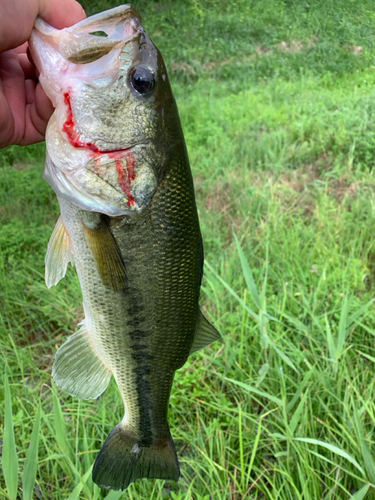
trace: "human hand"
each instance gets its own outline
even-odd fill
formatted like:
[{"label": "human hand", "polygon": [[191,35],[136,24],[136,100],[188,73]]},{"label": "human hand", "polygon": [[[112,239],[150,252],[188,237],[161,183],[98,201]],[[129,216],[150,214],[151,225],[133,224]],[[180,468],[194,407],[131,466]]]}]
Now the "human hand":
[{"label": "human hand", "polygon": [[46,22],[59,29],[70,26],[85,18],[85,14],[81,5],[74,0],[0,0],[0,148],[8,146],[12,144],[25,145],[43,141],[47,123],[53,111],[53,106],[42,89],[37,79],[36,68],[27,56],[27,41],[30,36],[35,19],[39,14]]}]

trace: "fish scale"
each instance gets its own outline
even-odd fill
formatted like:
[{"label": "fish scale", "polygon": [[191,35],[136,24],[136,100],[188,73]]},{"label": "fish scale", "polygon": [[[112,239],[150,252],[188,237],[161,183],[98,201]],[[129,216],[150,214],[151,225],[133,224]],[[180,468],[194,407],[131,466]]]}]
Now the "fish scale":
[{"label": "fish scale", "polygon": [[[175,371],[185,364],[188,355],[221,337],[199,309],[199,297],[203,268],[203,248],[188,157],[180,121],[162,57],[142,28],[139,17],[131,6],[124,5],[87,19],[69,28],[56,30],[38,18],[30,40],[30,50],[40,73],[40,82],[56,108],[48,126],[46,135],[47,157],[44,175],[58,196],[61,214],[51,238],[46,255],[46,284],[55,285],[65,274],[69,261],[75,263],[82,291],[85,319],[57,351],[52,372],[56,384],[71,395],[86,399],[96,399],[104,392],[113,374],[124,404],[124,418],[110,433],[96,459],[93,469],[93,481],[103,488],[123,489],[141,477],[178,480],[180,472],[178,461],[167,418],[169,402]],[[89,33],[103,30],[108,36],[102,39]]]}]

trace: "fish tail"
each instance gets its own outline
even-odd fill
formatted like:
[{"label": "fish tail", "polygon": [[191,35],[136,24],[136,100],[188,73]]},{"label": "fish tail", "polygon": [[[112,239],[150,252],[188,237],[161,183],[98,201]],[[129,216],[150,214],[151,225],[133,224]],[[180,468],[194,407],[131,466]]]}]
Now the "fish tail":
[{"label": "fish tail", "polygon": [[121,422],[112,430],[99,453],[93,468],[93,480],[99,487],[117,490],[125,490],[129,484],[141,478],[153,478],[178,480],[180,473],[179,465],[173,440],[170,434],[167,438],[154,439],[150,442],[143,442],[129,429]]}]

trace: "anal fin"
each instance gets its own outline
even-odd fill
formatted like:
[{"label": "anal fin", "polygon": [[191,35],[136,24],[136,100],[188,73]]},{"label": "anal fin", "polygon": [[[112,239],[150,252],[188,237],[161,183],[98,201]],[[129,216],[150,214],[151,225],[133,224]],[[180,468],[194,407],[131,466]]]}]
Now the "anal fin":
[{"label": "anal fin", "polygon": [[70,237],[66,229],[62,219],[62,216],[60,215],[50,239],[45,259],[45,278],[46,284],[49,288],[52,286],[57,284],[65,275],[69,261],[74,265],[74,256]]},{"label": "anal fin", "polygon": [[79,330],[68,338],[66,342],[59,348],[56,354],[52,372],[53,378],[57,386],[71,395],[83,399],[96,399],[104,392],[108,385],[112,374],[99,357],[88,334],[84,321],[83,321]]},{"label": "anal fin", "polygon": [[195,335],[192,347],[191,346],[190,354],[199,350],[210,344],[215,341],[221,339],[221,336],[217,329],[206,319],[202,312],[200,312]]}]

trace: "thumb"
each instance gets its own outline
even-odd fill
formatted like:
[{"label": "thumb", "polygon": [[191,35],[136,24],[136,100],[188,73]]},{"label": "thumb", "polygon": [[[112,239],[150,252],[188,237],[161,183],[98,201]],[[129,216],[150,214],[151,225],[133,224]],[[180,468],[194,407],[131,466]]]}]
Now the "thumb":
[{"label": "thumb", "polygon": [[58,29],[70,26],[84,19],[86,15],[82,6],[75,0],[38,0],[39,6],[38,14],[49,24]]}]

